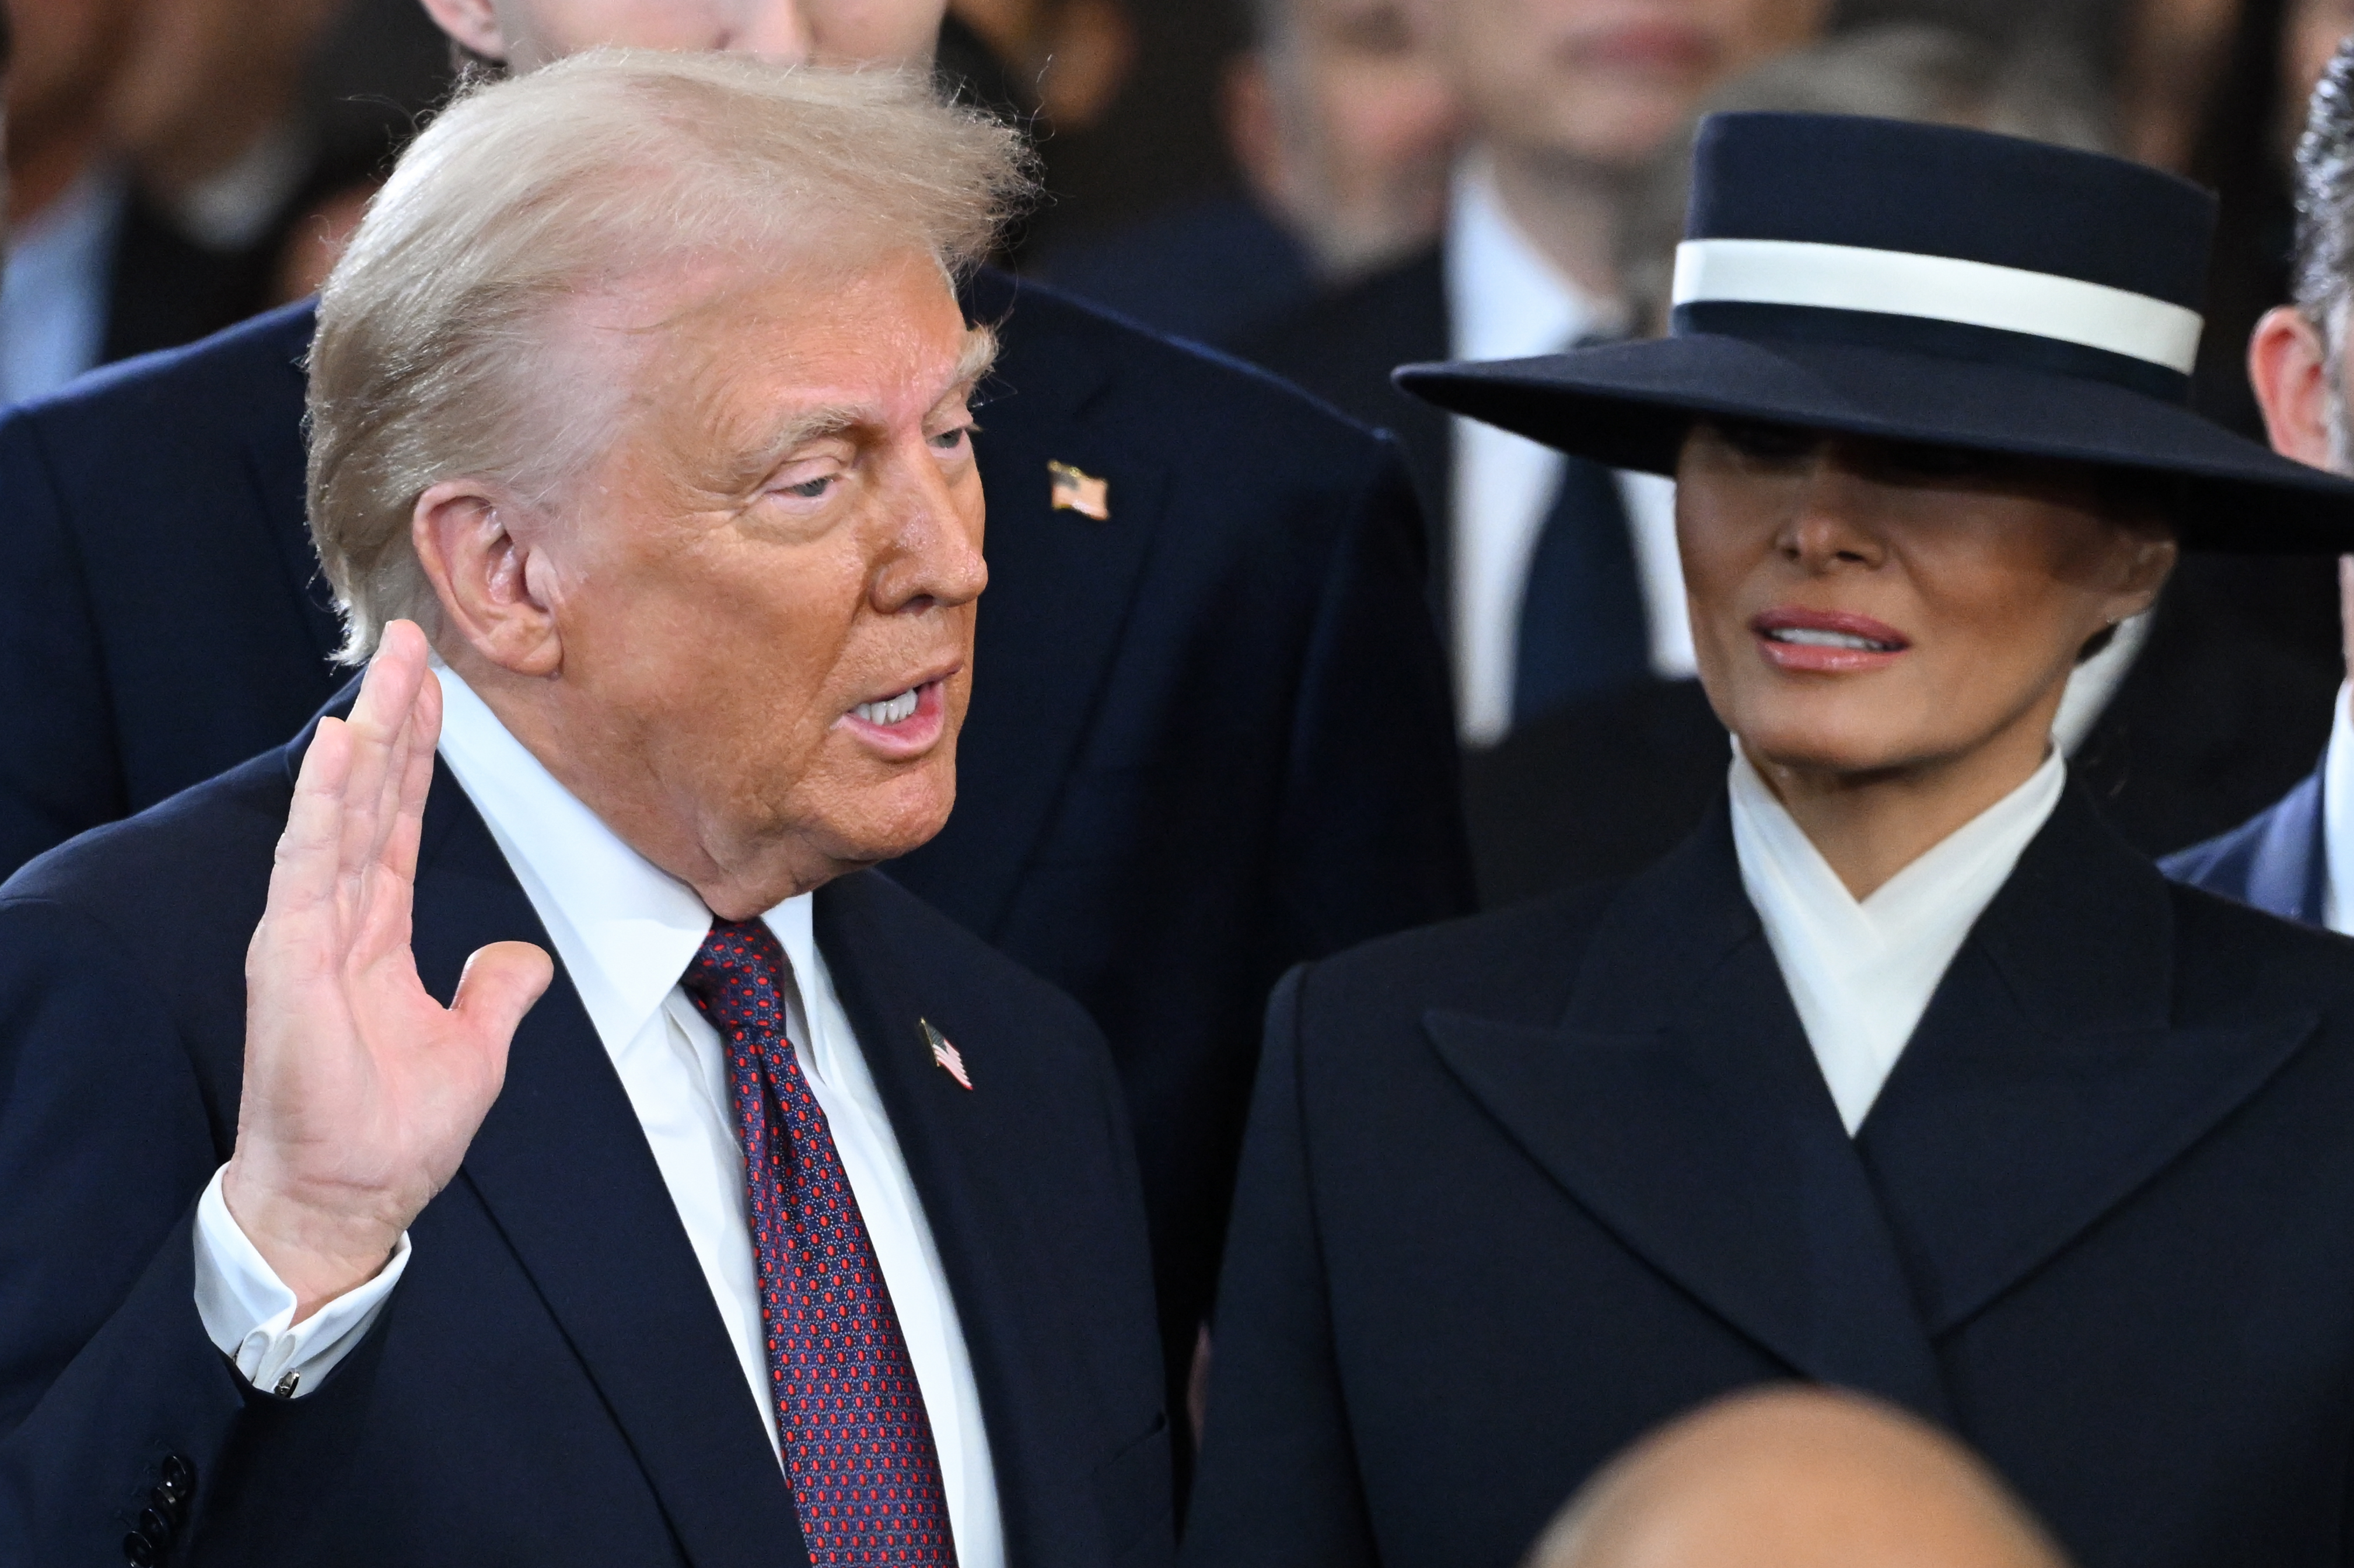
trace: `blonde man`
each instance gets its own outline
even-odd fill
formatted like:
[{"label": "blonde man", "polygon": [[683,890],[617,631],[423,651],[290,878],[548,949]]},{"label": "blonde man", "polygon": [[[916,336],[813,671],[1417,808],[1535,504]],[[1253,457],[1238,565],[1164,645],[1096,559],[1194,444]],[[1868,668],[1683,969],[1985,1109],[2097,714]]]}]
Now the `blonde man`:
[{"label": "blonde man", "polygon": [[13,1199],[0,1337],[0,1558],[45,1563],[1150,1563],[1170,1553],[1166,1440],[1141,1201],[1109,1056],[1080,1011],[865,867],[922,843],[948,815],[985,565],[970,397],[994,348],[953,293],[1022,182],[1009,134],[898,77],[781,70],[740,58],[592,53],[461,101],[406,155],[323,294],[312,385],[313,530],[366,680],[292,745],[43,862],[0,898],[0,1062],[12,1086],[0,1146]]}]

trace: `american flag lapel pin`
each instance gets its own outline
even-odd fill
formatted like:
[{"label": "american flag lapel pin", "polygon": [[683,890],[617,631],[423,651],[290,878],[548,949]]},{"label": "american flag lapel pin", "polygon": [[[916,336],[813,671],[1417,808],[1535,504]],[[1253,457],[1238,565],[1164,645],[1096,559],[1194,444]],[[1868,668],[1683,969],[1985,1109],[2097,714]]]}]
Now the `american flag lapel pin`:
[{"label": "american flag lapel pin", "polygon": [[1098,522],[1109,521],[1108,480],[1090,475],[1072,464],[1049,461],[1051,510],[1072,510]]},{"label": "american flag lapel pin", "polygon": [[970,1092],[973,1088],[960,1052],[938,1029],[924,1019],[919,1019],[919,1025],[929,1047],[933,1061],[960,1086]]}]

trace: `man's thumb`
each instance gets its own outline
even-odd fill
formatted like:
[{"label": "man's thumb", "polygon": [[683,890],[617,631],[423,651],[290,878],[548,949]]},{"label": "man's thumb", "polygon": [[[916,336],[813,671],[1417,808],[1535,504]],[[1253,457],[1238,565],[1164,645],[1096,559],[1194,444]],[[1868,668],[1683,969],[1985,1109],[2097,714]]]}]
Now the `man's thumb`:
[{"label": "man's thumb", "polygon": [[554,965],[546,952],[532,943],[506,940],[486,946],[474,952],[467,961],[451,1004],[451,1012],[504,1044],[553,980]]}]

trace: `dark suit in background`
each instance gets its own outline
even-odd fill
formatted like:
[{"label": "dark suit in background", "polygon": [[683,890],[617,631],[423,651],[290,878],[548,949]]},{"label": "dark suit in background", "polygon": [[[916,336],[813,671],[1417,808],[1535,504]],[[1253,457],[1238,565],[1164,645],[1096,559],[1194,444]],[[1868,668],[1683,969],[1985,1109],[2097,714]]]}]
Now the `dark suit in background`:
[{"label": "dark suit in background", "polygon": [[2354,946],[2166,882],[2072,789],[1968,937],[1857,1137],[1843,1128],[1740,878],[1727,813],[1641,875],[1372,945],[1288,979],[1275,998],[1221,1294],[1207,1433],[1182,1560],[1200,1568],[1510,1568],[1578,1483],[1651,1426],[1733,1389],[1797,1377],[1873,1393],[1949,1426],[1998,1467],[2084,1568],[2334,1568],[2344,1562],[2354,1403]]},{"label": "dark suit in background", "polygon": [[1305,249],[1255,203],[1242,196],[1223,196],[1182,204],[1112,233],[1065,243],[1041,258],[1035,272],[1055,287],[1161,332],[1198,342],[1221,345],[1245,340],[1308,303],[1319,288]]},{"label": "dark suit in background", "polygon": [[[361,1345],[303,1399],[281,1400],[246,1385],[207,1337],[192,1294],[195,1200],[235,1146],[244,1045],[243,950],[260,914],[308,733],[159,809],[52,853],[0,888],[0,1550],[12,1563],[119,1564],[132,1528],[168,1542],[172,1563],[598,1563],[775,1568],[807,1563],[793,1501],[724,1322],[612,1061],[563,969],[514,1037],[504,1086],[454,1179],[415,1220],[413,1261]],[[1171,1553],[1168,1440],[1140,1192],[1119,1094],[1097,1031],[1077,1007],[872,872],[818,891],[815,932],[927,1213],[975,1370],[1011,1560],[1061,1568],[1163,1564]],[[427,803],[415,890],[414,941],[421,980],[445,1002],[477,946],[518,938],[557,951],[481,817],[444,768]],[[969,1093],[933,1065],[918,1018],[951,1032],[977,1082]],[[177,1510],[164,1489],[174,1472],[189,1479]]]},{"label": "dark suit in background", "polygon": [[[990,272],[967,288],[969,312],[1003,325],[1000,365],[979,410],[991,584],[980,609],[974,698],[960,747],[959,806],[945,832],[893,872],[912,891],[1076,997],[1109,1035],[1134,1108],[1176,1377],[1207,1305],[1266,993],[1290,962],[1465,909],[1470,900],[1444,672],[1423,605],[1420,544],[1413,500],[1394,450],[1264,377]],[[307,306],[280,312],[196,349],[111,372],[0,420],[0,530],[12,568],[0,576],[0,866],[148,804],[282,741],[330,696],[342,677],[326,662],[338,636],[303,526],[301,367],[313,318]],[[1106,480],[1109,519],[1050,507],[1049,461]]]},{"label": "dark suit in background", "polygon": [[2322,771],[2317,768],[2272,806],[2230,832],[2168,857],[2159,867],[2168,876],[2291,920],[2317,927],[2324,923],[2327,865]]}]

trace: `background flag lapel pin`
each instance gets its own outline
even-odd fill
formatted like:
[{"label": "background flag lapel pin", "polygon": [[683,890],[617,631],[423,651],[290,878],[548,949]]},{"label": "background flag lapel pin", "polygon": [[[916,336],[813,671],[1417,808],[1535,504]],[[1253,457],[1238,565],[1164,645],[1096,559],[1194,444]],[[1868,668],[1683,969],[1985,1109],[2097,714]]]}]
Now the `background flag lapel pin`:
[{"label": "background flag lapel pin", "polygon": [[1049,461],[1052,510],[1072,510],[1097,521],[1108,521],[1108,480],[1089,475],[1072,464]]},{"label": "background flag lapel pin", "polygon": [[919,1019],[919,1024],[928,1044],[933,1061],[964,1089],[970,1091],[972,1086],[960,1052],[941,1033],[926,1020]]}]

